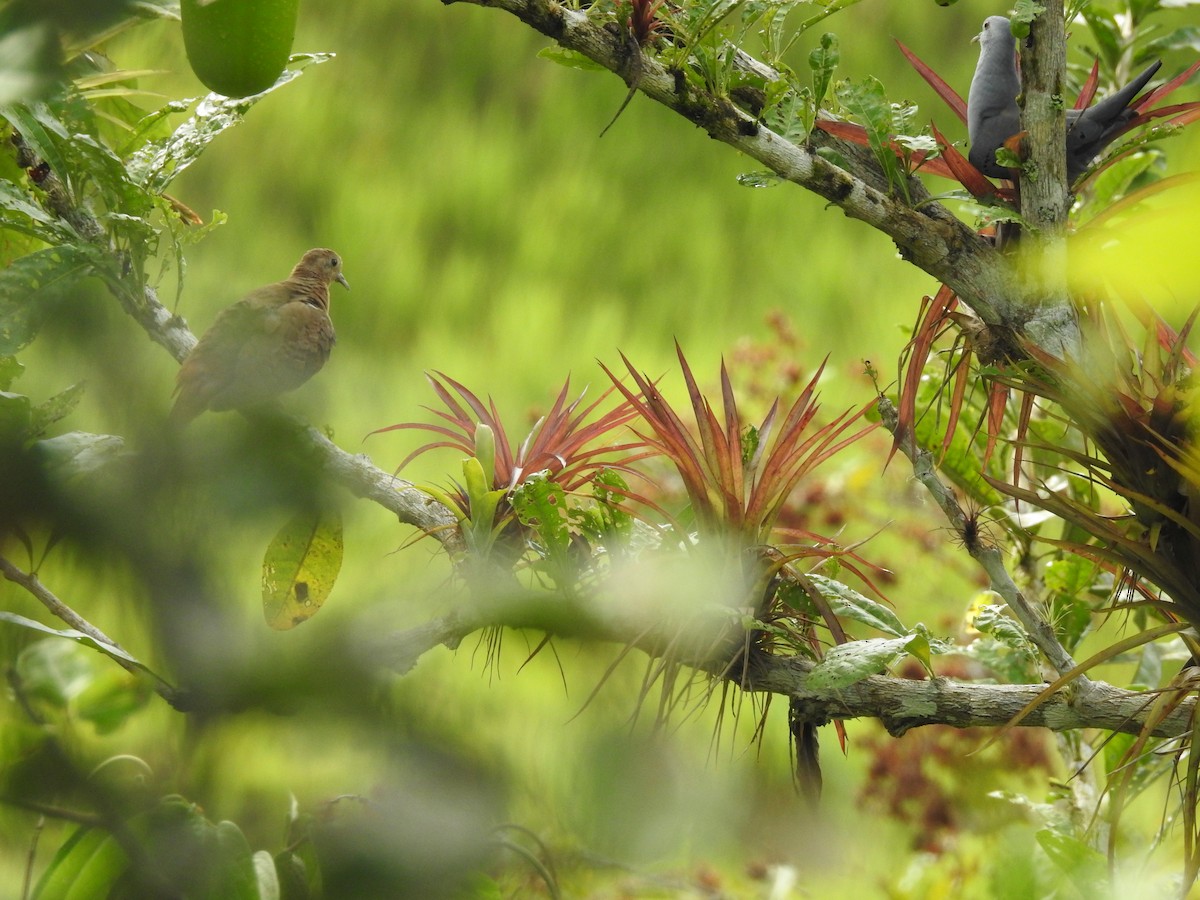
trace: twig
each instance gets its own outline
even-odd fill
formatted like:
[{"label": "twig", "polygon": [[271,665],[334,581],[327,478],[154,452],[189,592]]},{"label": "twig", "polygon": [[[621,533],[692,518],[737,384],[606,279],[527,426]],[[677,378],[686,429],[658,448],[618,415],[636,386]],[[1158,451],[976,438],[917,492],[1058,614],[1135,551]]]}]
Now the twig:
[{"label": "twig", "polygon": [[[1028,600],[1013,581],[1005,566],[1001,550],[982,541],[968,544],[967,550],[988,576],[992,590],[1002,597],[1024,627],[1030,638],[1060,676],[1075,668],[1075,662],[1054,633],[1053,628]],[[909,436],[896,435],[899,414],[889,399],[880,396],[878,407],[883,425],[896,436],[898,447],[911,461],[915,477],[929,492],[955,531],[962,534],[967,517],[952,490],[938,477],[933,454],[916,446]],[[1079,676],[1078,685],[1085,688],[1089,683],[1085,676]]]},{"label": "twig", "polygon": [[151,677],[156,693],[174,707],[182,709],[185,705],[183,693],[147,668],[133,661],[119,644],[81,616],[41,583],[36,574],[24,572],[5,557],[0,556],[0,573],[7,580],[20,586],[37,599],[56,617],[99,644],[114,649],[120,653],[106,654],[124,669],[136,675],[147,675]]},{"label": "twig", "polygon": [[45,823],[45,814],[40,814],[34,826],[26,861],[21,894],[21,900],[28,900],[33,883],[32,878],[36,861],[37,849]]}]

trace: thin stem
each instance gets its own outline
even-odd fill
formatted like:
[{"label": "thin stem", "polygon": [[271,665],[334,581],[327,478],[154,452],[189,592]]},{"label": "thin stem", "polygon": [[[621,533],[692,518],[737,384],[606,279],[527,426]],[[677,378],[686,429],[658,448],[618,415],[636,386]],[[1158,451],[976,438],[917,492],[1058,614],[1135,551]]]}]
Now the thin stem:
[{"label": "thin stem", "polygon": [[[1024,627],[1030,638],[1061,676],[1075,668],[1075,662],[1055,634],[1053,628],[1017,586],[1008,572],[1000,549],[982,542],[975,542],[966,549],[988,576],[992,590],[1002,597]],[[967,517],[952,489],[938,477],[933,455],[910,440],[900,440],[899,448],[910,460],[916,478],[929,492],[955,531],[962,534]],[[898,423],[898,413],[891,401],[881,395],[878,406],[884,426],[895,435]],[[1080,687],[1089,683],[1084,676],[1080,676]]]},{"label": "thin stem", "polygon": [[54,616],[99,644],[121,652],[107,655],[123,668],[136,675],[148,675],[153,679],[155,691],[172,706],[179,708],[183,698],[179,690],[146,668],[130,660],[124,648],[100,629],[85,619],[42,584],[35,573],[26,573],[5,557],[0,556],[0,574],[7,580],[20,586],[42,603]]}]

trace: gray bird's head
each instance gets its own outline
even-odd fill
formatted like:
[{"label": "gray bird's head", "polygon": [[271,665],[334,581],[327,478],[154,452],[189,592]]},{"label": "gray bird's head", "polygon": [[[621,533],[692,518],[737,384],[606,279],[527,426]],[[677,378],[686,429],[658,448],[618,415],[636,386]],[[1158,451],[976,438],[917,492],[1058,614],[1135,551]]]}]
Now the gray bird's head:
[{"label": "gray bird's head", "polygon": [[979,42],[983,51],[987,50],[991,47],[1011,46],[1016,42],[1012,34],[1009,20],[1001,16],[990,16],[984,20],[981,32],[972,38],[973,42]]}]

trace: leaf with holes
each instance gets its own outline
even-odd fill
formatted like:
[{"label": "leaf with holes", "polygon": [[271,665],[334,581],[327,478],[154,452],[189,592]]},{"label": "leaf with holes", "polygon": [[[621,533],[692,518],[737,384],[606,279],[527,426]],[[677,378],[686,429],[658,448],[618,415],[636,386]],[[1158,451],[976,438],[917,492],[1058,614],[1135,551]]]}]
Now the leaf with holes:
[{"label": "leaf with holes", "polygon": [[849,618],[893,636],[906,636],[908,631],[895,614],[885,606],[842,583],[821,575],[810,573],[807,577],[825,597],[834,613],[840,618]]},{"label": "leaf with holes", "polygon": [[289,630],[310,618],[321,608],[331,592],[340,569],[343,553],[343,527],[340,513],[333,511],[301,512],[279,531],[267,549],[263,564],[262,594],[264,615],[269,626],[277,630]]},{"label": "leaf with holes", "polygon": [[900,638],[878,638],[853,641],[833,647],[816,667],[811,671],[807,680],[807,686],[810,690],[822,692],[835,691],[853,684],[873,675],[881,674],[898,658],[907,652],[909,645],[919,635],[910,635]]}]

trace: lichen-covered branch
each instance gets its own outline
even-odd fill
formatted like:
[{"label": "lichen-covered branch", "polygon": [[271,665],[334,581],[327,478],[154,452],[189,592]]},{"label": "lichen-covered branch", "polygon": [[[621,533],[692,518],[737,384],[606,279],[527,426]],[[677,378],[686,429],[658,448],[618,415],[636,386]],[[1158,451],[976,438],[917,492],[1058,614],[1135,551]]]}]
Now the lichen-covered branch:
[{"label": "lichen-covered branch", "polygon": [[[528,628],[558,637],[633,646],[655,659],[669,652],[676,662],[738,684],[744,691],[780,694],[799,704],[807,721],[825,723],[835,719],[876,718],[895,736],[922,725],[940,724],[956,727],[1000,727],[1012,720],[1046,688],[1044,684],[988,684],[960,682],[942,678],[921,681],[878,675],[832,691],[814,691],[807,682],[814,663],[798,658],[757,654],[746,666],[736,661],[739,644],[735,627],[714,629],[697,628],[684,640],[633,621],[618,622],[577,608],[564,608],[563,602],[541,603],[527,599],[497,599],[486,606],[463,607],[451,614],[402,631],[380,636],[367,651],[373,660],[401,674],[409,672],[425,653],[443,644],[453,649],[470,634],[489,627]],[[1125,690],[1097,680],[1055,692],[1021,720],[1020,724],[1059,731],[1086,728],[1137,734],[1151,717],[1156,694]],[[1154,736],[1172,737],[1188,733],[1195,702],[1190,697],[1153,728]]]}]

